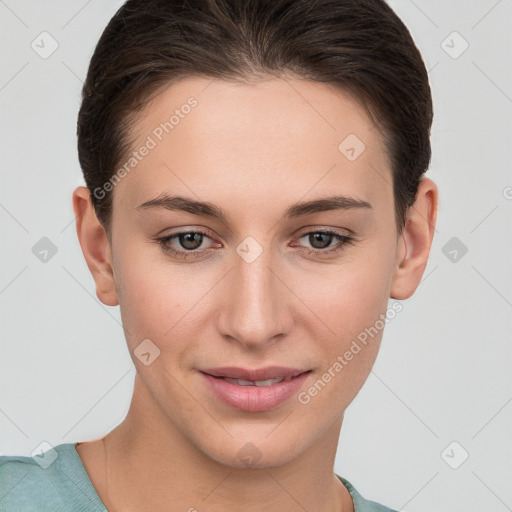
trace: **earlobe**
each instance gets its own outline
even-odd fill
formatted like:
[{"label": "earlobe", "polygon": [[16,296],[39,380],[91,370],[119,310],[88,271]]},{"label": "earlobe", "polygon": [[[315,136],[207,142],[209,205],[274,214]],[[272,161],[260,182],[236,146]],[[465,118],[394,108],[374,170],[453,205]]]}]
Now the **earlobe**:
[{"label": "earlobe", "polygon": [[420,282],[427,264],[434,233],[438,206],[438,192],[436,184],[428,178],[423,178],[420,183],[415,201],[408,210],[405,225],[398,243],[396,264],[391,286],[390,297],[394,299],[403,300],[413,295]]},{"label": "earlobe", "polygon": [[111,248],[105,230],[97,218],[91,201],[89,189],[83,185],[74,190],[72,199],[75,216],[77,234],[82,251],[89,269],[94,279],[96,286],[96,293],[99,299],[106,305],[115,306],[119,304],[116,288],[112,262],[112,257]]}]

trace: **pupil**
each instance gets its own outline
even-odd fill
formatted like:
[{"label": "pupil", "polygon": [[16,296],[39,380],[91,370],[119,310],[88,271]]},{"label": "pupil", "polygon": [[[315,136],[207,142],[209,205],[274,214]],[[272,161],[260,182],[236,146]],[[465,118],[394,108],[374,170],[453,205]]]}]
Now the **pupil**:
[{"label": "pupil", "polygon": [[184,248],[189,249],[197,249],[201,244],[201,239],[202,235],[198,233],[188,233],[184,235],[180,235],[180,242]]},{"label": "pupil", "polygon": [[[328,246],[332,237],[332,235],[322,234],[324,233],[316,233],[312,235],[310,235],[310,242],[314,248],[324,248]],[[322,237],[326,237],[327,239],[327,243],[322,243]],[[320,241],[320,246],[317,246],[315,242]],[[312,239],[314,241],[311,241],[311,237]]]}]

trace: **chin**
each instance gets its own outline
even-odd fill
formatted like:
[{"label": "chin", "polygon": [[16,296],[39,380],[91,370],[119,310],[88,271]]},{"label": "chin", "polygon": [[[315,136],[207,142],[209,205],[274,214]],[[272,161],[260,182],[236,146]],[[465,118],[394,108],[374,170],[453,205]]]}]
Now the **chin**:
[{"label": "chin", "polygon": [[285,443],[277,437],[272,441],[262,436],[260,441],[256,440],[253,442],[246,436],[245,441],[241,435],[242,439],[234,439],[220,447],[220,450],[212,450],[211,447],[203,447],[203,453],[210,458],[220,464],[235,469],[262,469],[282,466],[287,464],[300,455],[300,451],[296,451],[299,443],[294,443],[292,439],[288,437]]}]

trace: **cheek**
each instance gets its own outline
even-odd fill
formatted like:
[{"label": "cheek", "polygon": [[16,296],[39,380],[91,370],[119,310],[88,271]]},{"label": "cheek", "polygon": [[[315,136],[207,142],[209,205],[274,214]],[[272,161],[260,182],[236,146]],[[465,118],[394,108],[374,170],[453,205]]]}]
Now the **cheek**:
[{"label": "cheek", "polygon": [[174,327],[192,306],[201,297],[201,289],[189,282],[187,287],[183,284],[184,277],[182,271],[176,271],[176,267],[163,264],[159,256],[155,256],[155,251],[143,245],[143,249],[131,248],[126,248],[124,254],[130,254],[130,257],[125,257],[116,261],[116,277],[121,315],[127,334],[128,345],[132,348],[143,339],[149,338],[160,344],[163,340],[172,336]]},{"label": "cheek", "polygon": [[[297,278],[296,283],[302,283],[298,296],[307,297],[306,303],[312,312],[309,328],[317,343],[317,350],[322,353],[323,365],[318,377],[324,382],[317,382],[311,390],[306,390],[303,404],[311,400],[311,406],[320,413],[327,402],[336,405],[332,411],[338,411],[348,406],[364,383],[370,372],[377,355],[385,325],[385,316],[388,304],[391,279],[394,267],[394,246],[389,242],[382,242],[359,252],[357,258],[347,257],[343,264],[330,269],[322,275],[317,274],[306,282]],[[317,395],[323,398],[313,400]]]},{"label": "cheek", "polygon": [[170,262],[164,254],[159,254],[155,248],[140,243],[138,248],[135,243],[121,254],[130,254],[129,258],[125,257],[116,262],[116,273],[119,283],[118,292],[121,315],[128,347],[131,353],[144,340],[148,338],[158,346],[161,352],[162,359],[169,368],[181,364],[185,365],[194,354],[197,346],[201,347],[201,335],[207,328],[211,317],[209,305],[215,295],[214,290],[225,271],[217,269],[213,266],[184,264],[180,265]]},{"label": "cheek", "polygon": [[361,330],[374,324],[381,313],[386,311],[394,267],[394,255],[395,247],[388,243],[386,248],[374,242],[371,247],[350,253],[339,265],[327,267],[305,279],[303,275],[295,277],[298,296],[306,298],[305,302],[310,308],[313,313],[312,318],[316,318],[318,324],[320,319],[326,328],[326,333],[339,340],[345,340],[358,335]]}]

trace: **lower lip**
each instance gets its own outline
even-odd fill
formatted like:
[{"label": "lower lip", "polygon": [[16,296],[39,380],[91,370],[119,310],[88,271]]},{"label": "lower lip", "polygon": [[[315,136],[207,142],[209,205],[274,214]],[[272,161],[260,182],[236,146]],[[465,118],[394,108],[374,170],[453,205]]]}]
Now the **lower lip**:
[{"label": "lower lip", "polygon": [[207,374],[200,372],[205,379],[211,389],[222,402],[232,407],[249,412],[258,412],[270,410],[280,405],[288,399],[298,391],[311,372],[307,372],[299,375],[289,380],[267,386],[244,386],[232,383],[221,378],[217,378]]}]

